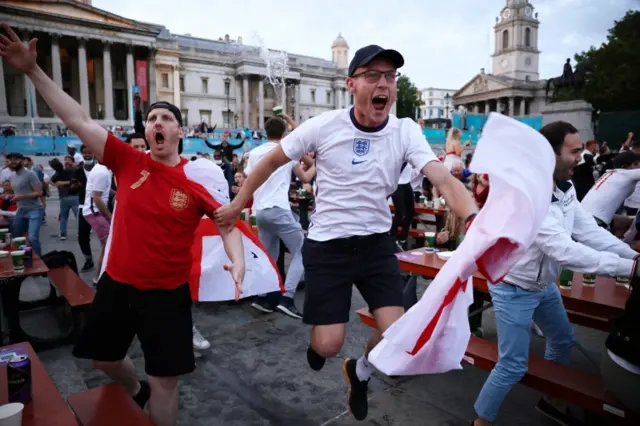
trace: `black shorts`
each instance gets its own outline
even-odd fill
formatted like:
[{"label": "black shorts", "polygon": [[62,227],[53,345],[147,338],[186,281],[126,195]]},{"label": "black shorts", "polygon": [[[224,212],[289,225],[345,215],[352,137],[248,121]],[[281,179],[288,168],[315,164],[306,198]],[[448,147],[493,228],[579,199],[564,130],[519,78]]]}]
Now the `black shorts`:
[{"label": "black shorts", "polygon": [[97,292],[87,318],[87,322],[73,351],[73,356],[100,361],[119,361],[125,357],[135,335],[138,335],[145,360],[145,371],[151,376],[168,377],[191,373],[195,368],[195,362],[192,339],[191,295],[188,284],[184,284],[173,290],[141,290],[129,285],[117,282],[104,272],[97,286]]},{"label": "black shorts", "polygon": [[327,325],[348,323],[350,314],[352,291],[352,284],[356,286],[372,312],[381,307],[403,306],[403,298],[402,294],[404,285],[396,253],[395,241],[387,232],[361,237],[351,237],[320,242],[308,239],[304,243],[302,251],[305,274],[305,297],[303,322],[312,325]]}]

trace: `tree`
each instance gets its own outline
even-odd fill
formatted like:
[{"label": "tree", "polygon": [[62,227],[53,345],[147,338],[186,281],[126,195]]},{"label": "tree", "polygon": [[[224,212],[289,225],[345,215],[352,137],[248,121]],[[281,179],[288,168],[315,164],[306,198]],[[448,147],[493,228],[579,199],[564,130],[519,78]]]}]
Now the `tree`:
[{"label": "tree", "polygon": [[397,118],[404,118],[406,117],[415,119],[416,111],[423,103],[420,97],[417,89],[407,76],[402,75],[397,79],[397,91],[396,112]]},{"label": "tree", "polygon": [[613,27],[609,31],[607,41],[597,48],[592,47],[587,51],[575,55],[576,61],[581,62],[587,60],[592,63],[594,70],[587,80],[584,88],[583,97],[597,109],[601,111],[611,111],[640,110],[640,11],[628,11],[622,19],[615,22]]}]

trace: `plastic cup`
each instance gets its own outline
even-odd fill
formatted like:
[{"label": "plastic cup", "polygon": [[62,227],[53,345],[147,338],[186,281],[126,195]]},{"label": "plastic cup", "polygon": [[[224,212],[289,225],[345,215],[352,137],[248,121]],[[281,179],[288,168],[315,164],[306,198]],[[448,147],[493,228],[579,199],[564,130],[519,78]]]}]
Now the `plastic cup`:
[{"label": "plastic cup", "polygon": [[616,285],[625,286],[629,284],[629,279],[628,277],[618,276],[616,278]]},{"label": "plastic cup", "polygon": [[423,205],[424,205],[426,200],[424,196],[422,195],[420,195],[419,198],[419,203]]},{"label": "plastic cup", "polygon": [[566,269],[562,269],[561,273],[560,274],[560,287],[566,289],[570,289],[572,286],[573,275],[573,271]]},{"label": "plastic cup", "polygon": [[433,201],[433,208],[436,209],[440,209],[441,204],[441,200],[438,198],[434,198]]},{"label": "plastic cup", "polygon": [[7,228],[4,228],[0,229],[0,242],[4,242],[8,233],[9,233],[9,229]]},{"label": "plastic cup", "polygon": [[281,114],[283,111],[283,107],[280,105],[276,106],[273,109],[274,114],[277,115]]},{"label": "plastic cup", "polygon": [[26,238],[24,237],[15,237],[17,238],[13,238],[13,245],[14,243],[16,248],[26,244]]},{"label": "plastic cup", "polygon": [[24,270],[24,258],[25,252],[22,250],[17,250],[11,252],[12,261],[14,269],[14,271],[19,272],[25,271]]},{"label": "plastic cup", "polygon": [[251,223],[252,226],[256,226],[256,217],[257,216],[253,215],[250,217]]},{"label": "plastic cup", "polygon": [[594,286],[596,282],[596,274],[583,274],[583,285],[586,286]]},{"label": "plastic cup", "polygon": [[246,214],[243,210],[240,215],[240,219],[243,221],[247,220],[246,219]]},{"label": "plastic cup", "polygon": [[431,248],[435,248],[436,244],[436,233],[434,232],[425,232],[424,237],[425,235],[425,246]]},{"label": "plastic cup", "polygon": [[11,403],[0,406],[0,426],[22,426],[22,413],[25,406],[21,403]]}]

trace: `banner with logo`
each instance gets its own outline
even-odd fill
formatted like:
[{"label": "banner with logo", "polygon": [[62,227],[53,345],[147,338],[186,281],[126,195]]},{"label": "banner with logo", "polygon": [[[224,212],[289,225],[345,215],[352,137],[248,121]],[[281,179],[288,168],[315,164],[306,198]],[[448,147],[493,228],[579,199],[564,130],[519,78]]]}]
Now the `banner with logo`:
[{"label": "banner with logo", "polygon": [[147,62],[144,60],[135,60],[135,78],[136,82],[140,89],[140,95],[143,101],[148,101],[148,86],[147,82],[148,78],[147,73]]}]

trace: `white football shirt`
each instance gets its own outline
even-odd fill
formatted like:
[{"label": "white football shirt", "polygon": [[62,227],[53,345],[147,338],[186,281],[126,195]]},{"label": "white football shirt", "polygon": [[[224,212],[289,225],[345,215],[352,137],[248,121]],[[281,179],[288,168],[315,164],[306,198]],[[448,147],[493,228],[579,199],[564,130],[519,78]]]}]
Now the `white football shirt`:
[{"label": "white football shirt", "polygon": [[82,211],[84,216],[100,213],[98,209],[93,202],[92,195],[93,192],[101,192],[101,198],[106,207],[110,193],[112,176],[112,172],[108,168],[101,164],[96,164],[88,174],[87,179],[85,199],[83,205]]},{"label": "white football shirt", "polygon": [[[257,211],[273,207],[278,207],[283,209],[290,210],[289,193],[292,170],[296,163],[294,160],[280,167],[255,191],[253,207]],[[250,151],[249,155],[249,159],[244,172],[247,176],[258,162],[262,160],[268,153],[279,145],[273,142],[268,142],[265,144],[257,147]]]},{"label": "white football shirt", "polygon": [[365,128],[356,123],[352,108],[326,112],[303,123],[280,142],[286,157],[296,161],[309,152],[316,152],[316,204],[309,229],[308,238],[317,241],[322,241],[351,236],[362,236],[390,231],[392,221],[387,199],[397,188],[402,165],[405,161],[420,171],[430,161],[438,161],[417,124],[409,119],[399,119],[391,114],[385,124],[375,129]]},{"label": "white football shirt", "polygon": [[581,203],[584,209],[595,217],[596,217],[609,225],[619,207],[623,204],[624,200],[632,194],[637,184],[640,180],[640,169],[615,169],[608,171],[597,181],[584,198]]}]

